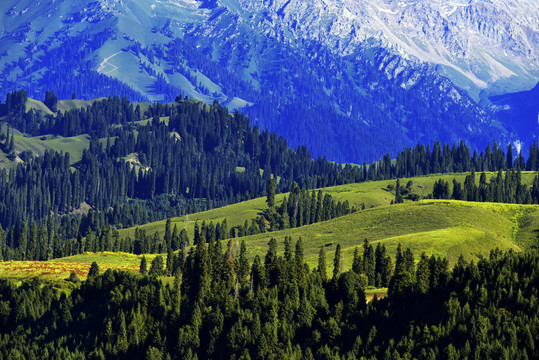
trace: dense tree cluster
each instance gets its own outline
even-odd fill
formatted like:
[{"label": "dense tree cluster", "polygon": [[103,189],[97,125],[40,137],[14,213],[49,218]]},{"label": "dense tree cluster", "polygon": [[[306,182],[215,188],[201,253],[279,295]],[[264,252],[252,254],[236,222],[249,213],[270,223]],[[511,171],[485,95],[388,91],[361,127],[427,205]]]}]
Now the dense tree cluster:
[{"label": "dense tree cluster", "polygon": [[485,173],[481,173],[478,185],[476,181],[475,171],[466,176],[463,185],[453,178],[451,192],[449,182],[440,179],[435,182],[432,195],[433,199],[449,199],[470,201],[487,202],[527,204],[539,204],[539,175],[534,178],[531,188],[522,182],[520,169],[513,169],[505,172],[499,171],[495,177],[493,175],[487,183],[487,177]]},{"label": "dense tree cluster", "polygon": [[193,240],[195,244],[202,240],[208,242],[213,240],[218,241],[227,239],[230,237],[234,237],[234,233],[229,235],[227,219],[226,218],[220,223],[218,222],[214,225],[212,220],[209,224],[206,224],[205,220],[203,220],[200,227],[197,220],[195,223],[194,232],[194,236]]},{"label": "dense tree cluster", "polygon": [[[360,169],[350,166],[342,168],[323,159],[313,160],[305,147],[291,150],[284,139],[266,131],[262,133],[255,127],[250,127],[248,119],[238,113],[230,115],[226,109],[216,104],[209,106],[193,101],[184,101],[171,105],[156,104],[149,107],[145,115],[141,115],[139,105],[135,108],[124,99],[115,97],[96,102],[89,108],[69,111],[35,122],[24,120],[14,125],[26,126],[26,131],[42,134],[51,133],[64,136],[72,136],[87,133],[92,136],[89,148],[82,154],[82,160],[74,165],[76,171],[71,170],[69,156],[49,152],[42,156],[20,165],[13,171],[3,171],[1,185],[5,196],[1,199],[18,199],[10,214],[0,215],[0,223],[8,227],[24,218],[39,219],[49,213],[66,214],[79,207],[83,202],[100,211],[125,203],[127,199],[150,199],[163,195],[182,201],[190,199],[205,199],[215,206],[263,195],[265,191],[265,181],[273,175],[281,179],[277,186],[279,191],[286,189],[295,181],[310,188],[360,181]],[[147,125],[134,122],[147,115],[152,119]],[[163,117],[168,117],[168,123],[159,120]],[[106,138],[106,145],[97,138]]]},{"label": "dense tree cluster", "polygon": [[[159,103],[151,105],[143,115],[139,107],[117,97],[109,97],[85,109],[78,109],[39,118],[42,113],[15,111],[10,117],[13,124],[32,134],[53,134],[70,136],[88,133],[91,137],[89,149],[85,149],[79,162],[71,165],[70,156],[48,151],[42,156],[28,159],[11,170],[0,170],[0,223],[8,231],[25,221],[42,223],[51,214],[63,216],[68,215],[69,220],[58,221],[66,227],[56,231],[61,237],[63,246],[80,236],[85,237],[89,231],[101,232],[108,226],[125,227],[240,201],[265,194],[265,181],[272,176],[279,177],[278,191],[283,191],[296,181],[306,187],[321,187],[360,180],[361,172],[357,167],[348,166],[343,168],[324,159],[313,160],[304,146],[292,151],[283,138],[251,127],[247,118],[238,113],[232,115],[217,103],[210,106],[195,101],[181,100],[173,104],[165,105]],[[25,102],[25,92],[17,92],[9,95],[10,108],[18,109],[17,102]],[[85,206],[93,209],[87,215],[75,216]],[[20,247],[15,239],[8,244],[12,251]],[[4,258],[30,258],[21,254],[17,256],[7,256],[4,250]],[[140,118],[149,118],[149,122],[137,123]],[[54,101],[54,95],[48,92],[48,97]],[[53,247],[49,241],[48,252]]]},{"label": "dense tree cluster", "polygon": [[[243,242],[238,255],[233,241],[223,250],[221,241],[199,242],[189,253],[181,252],[166,258],[155,257],[149,269],[144,257],[141,264],[141,275],[108,270],[100,274],[98,264],[93,264],[86,282],[73,286],[69,295],[57,291],[53,285],[34,278],[17,286],[6,280],[0,280],[0,357],[6,359],[42,358],[83,359],[123,358],[138,359],[356,359],[365,358],[404,359],[409,358],[430,359],[486,358],[530,359],[539,357],[539,308],[536,270],[539,265],[539,253],[532,251],[521,253],[492,251],[490,257],[468,264],[461,258],[451,272],[446,260],[422,255],[416,265],[412,252],[398,249],[394,268],[389,264],[383,247],[365,242],[363,256],[355,255],[354,269],[343,272],[339,267],[341,256],[339,245],[335,251],[335,274],[330,280],[325,277],[325,255],[322,247],[319,268],[312,270],[304,263],[302,239],[297,240],[294,251],[291,238],[285,238],[283,256],[277,254],[277,242],[272,238],[263,264],[258,255],[250,265],[246,258],[247,250]],[[389,297],[366,304],[364,291],[373,273],[376,281],[384,282],[389,268]],[[165,274],[174,275],[174,281],[167,285],[156,277]]]},{"label": "dense tree cluster", "polygon": [[[275,207],[274,198],[272,201],[272,190],[268,191],[268,208],[263,212],[264,217],[261,216],[257,219],[252,221],[261,224],[261,232],[266,232],[266,220],[269,225],[268,231],[273,231],[298,227],[332,219],[348,214],[355,209],[351,209],[348,200],[343,202],[334,200],[330,194],[319,191],[305,189],[300,188],[297,183],[293,182],[291,186],[288,199],[286,195],[279,206]],[[273,187],[273,182],[271,178],[268,182],[268,188]],[[243,233],[248,235],[252,232],[244,230]]]}]

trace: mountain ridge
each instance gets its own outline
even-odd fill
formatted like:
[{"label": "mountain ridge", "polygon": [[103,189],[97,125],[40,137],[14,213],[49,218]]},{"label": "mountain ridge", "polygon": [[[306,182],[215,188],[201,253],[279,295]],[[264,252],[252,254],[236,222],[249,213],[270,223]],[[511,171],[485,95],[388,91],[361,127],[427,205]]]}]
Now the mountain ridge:
[{"label": "mountain ridge", "polygon": [[[395,153],[404,147],[436,140],[455,142],[462,139],[475,148],[482,148],[495,137],[501,143],[530,141],[526,132],[516,132],[508,122],[502,124],[494,114],[477,105],[467,89],[459,87],[440,71],[440,65],[410,59],[372,37],[362,43],[357,42],[340,52],[347,45],[330,30],[339,24],[332,21],[311,36],[296,36],[302,28],[324,23],[310,21],[327,15],[338,16],[335,11],[299,8],[297,24],[291,24],[291,11],[302,4],[294,1],[253,3],[242,1],[186,1],[148,2],[130,0],[122,2],[81,0],[68,3],[60,2],[32,7],[29,1],[5,3],[0,8],[4,20],[0,34],[0,70],[2,82],[0,97],[12,89],[27,87],[31,97],[40,98],[46,89],[54,90],[60,98],[68,98],[74,91],[79,98],[89,99],[110,94],[126,96],[133,101],[172,101],[179,93],[211,103],[216,100],[233,110],[239,109],[249,115],[253,123],[287,137],[292,146],[307,144],[312,153],[342,162],[372,161],[389,152]],[[312,11],[300,19],[301,11]]]}]

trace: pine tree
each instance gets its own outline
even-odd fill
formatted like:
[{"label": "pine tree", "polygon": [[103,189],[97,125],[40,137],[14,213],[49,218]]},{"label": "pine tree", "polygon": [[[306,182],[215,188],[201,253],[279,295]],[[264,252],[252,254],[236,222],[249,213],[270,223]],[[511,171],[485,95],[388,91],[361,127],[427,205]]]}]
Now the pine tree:
[{"label": "pine tree", "polygon": [[284,241],[284,260],[289,263],[292,261],[292,252],[291,237],[287,236],[285,236]]},{"label": "pine tree", "polygon": [[321,277],[324,282],[327,281],[327,277],[326,260],[325,250],[322,246],[319,252],[318,265],[318,271]]},{"label": "pine tree", "polygon": [[172,309],[173,313],[178,319],[180,314],[181,296],[182,274],[178,267],[174,275],[173,296]]},{"label": "pine tree", "polygon": [[375,269],[376,265],[376,259],[374,250],[372,246],[366,238],[363,246],[363,273],[367,276],[368,280],[368,284],[372,286],[375,285],[376,277]]},{"label": "pine tree", "polygon": [[268,206],[268,208],[274,208],[275,204],[276,183],[274,178],[270,178],[267,182],[267,197],[266,202]]},{"label": "pine tree", "polygon": [[193,244],[196,245],[197,245],[200,239],[200,231],[198,223],[198,219],[196,222],[195,220],[194,231],[194,235]]},{"label": "pine tree", "polygon": [[337,244],[335,252],[334,261],[333,278],[336,279],[339,275],[341,273],[342,261],[341,248],[340,244]]},{"label": "pine tree", "polygon": [[403,198],[401,193],[400,180],[401,179],[397,179],[396,183],[395,192],[395,198],[394,203],[396,204],[403,203]]},{"label": "pine tree", "polygon": [[152,260],[149,272],[147,273],[151,276],[159,277],[164,275],[164,262],[162,256],[158,255]]},{"label": "pine tree", "polygon": [[166,222],[165,228],[164,241],[166,248],[167,252],[168,251],[172,250],[172,237],[171,224],[171,220],[169,217]]},{"label": "pine tree", "polygon": [[359,275],[359,274],[363,273],[363,264],[361,256],[359,253],[359,249],[357,246],[354,251],[354,254],[352,267],[352,271]]},{"label": "pine tree", "polygon": [[98,264],[94,261],[95,262],[92,262],[90,269],[87,276],[88,280],[92,279],[98,276],[99,274],[99,268]]},{"label": "pine tree", "polygon": [[509,144],[508,146],[507,153],[507,157],[506,162],[508,170],[513,168],[513,148],[512,144]]},{"label": "pine tree", "polygon": [[247,257],[247,249],[245,243],[245,241],[242,241],[240,247],[239,261],[238,272],[238,281],[242,284],[244,283],[247,277],[249,270],[249,265]]},{"label": "pine tree", "polygon": [[140,274],[144,275],[148,274],[147,265],[147,261],[144,255],[143,256],[141,260],[140,267],[139,269],[140,273]]}]

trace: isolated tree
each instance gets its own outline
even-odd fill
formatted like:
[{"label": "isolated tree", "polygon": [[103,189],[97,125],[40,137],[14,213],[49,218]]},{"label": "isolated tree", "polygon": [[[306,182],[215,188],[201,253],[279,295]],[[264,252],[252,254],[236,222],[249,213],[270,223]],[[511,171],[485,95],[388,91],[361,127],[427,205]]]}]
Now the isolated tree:
[{"label": "isolated tree", "polygon": [[182,274],[178,268],[175,273],[174,276],[173,290],[172,309],[174,314],[178,317],[180,313],[181,297]]},{"label": "isolated tree", "polygon": [[98,264],[94,261],[95,262],[92,262],[90,269],[88,273],[88,279],[94,278],[99,275],[99,268]]},{"label": "isolated tree", "polygon": [[363,273],[363,263],[361,255],[359,253],[359,249],[357,246],[354,251],[353,262],[352,267],[352,271],[356,272],[355,273],[359,274]]},{"label": "isolated tree", "polygon": [[342,261],[341,254],[341,248],[340,244],[337,244],[335,252],[334,261],[333,278],[336,278],[341,272]]},{"label": "isolated tree", "polygon": [[245,241],[242,241],[240,247],[239,261],[239,265],[237,269],[237,273],[239,284],[243,284],[246,279],[249,272],[249,263],[247,257],[247,250],[246,246]]},{"label": "isolated tree", "polygon": [[164,262],[162,256],[158,255],[154,259],[151,264],[150,269],[148,273],[151,277],[152,276],[158,277],[163,275],[164,273]]},{"label": "isolated tree", "polygon": [[506,164],[508,169],[511,169],[513,166],[513,148],[512,144],[509,144],[508,147],[507,151],[507,155]]},{"label": "isolated tree", "polygon": [[147,265],[147,261],[144,255],[143,256],[141,260],[140,267],[140,274],[144,275],[148,274]]},{"label": "isolated tree", "polygon": [[73,270],[70,274],[68,281],[75,283],[79,283],[80,281],[80,279],[75,271]]},{"label": "isolated tree", "polygon": [[172,243],[173,239],[172,234],[171,220],[169,217],[166,221],[165,228],[164,241],[167,251],[170,251],[172,248]]},{"label": "isolated tree", "polygon": [[319,252],[318,265],[318,271],[323,281],[326,281],[327,279],[326,259],[325,250],[322,246]]},{"label": "isolated tree", "polygon": [[267,197],[266,201],[269,208],[274,208],[275,204],[276,183],[274,178],[270,178],[267,182]]},{"label": "isolated tree", "polygon": [[396,183],[395,192],[396,192],[395,197],[394,203],[396,204],[403,203],[403,198],[401,192],[400,179],[397,179]]},{"label": "isolated tree", "polygon": [[199,241],[200,237],[200,229],[198,223],[198,219],[196,222],[195,220],[194,230],[194,234],[193,245],[197,245]]}]

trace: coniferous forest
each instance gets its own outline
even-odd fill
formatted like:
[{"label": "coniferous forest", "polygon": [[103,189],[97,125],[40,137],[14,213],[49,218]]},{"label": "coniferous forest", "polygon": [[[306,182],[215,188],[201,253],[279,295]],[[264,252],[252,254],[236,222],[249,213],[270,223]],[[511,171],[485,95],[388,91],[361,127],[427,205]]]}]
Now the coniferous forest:
[{"label": "coniferous forest", "polygon": [[[0,259],[45,259],[75,254],[83,250],[79,239],[96,236],[98,240],[85,250],[113,250],[105,247],[114,230],[225,205],[265,195],[268,179],[275,178],[276,193],[294,191],[293,183],[305,190],[356,182],[391,179],[441,173],[513,170],[518,178],[518,170],[539,170],[539,146],[536,142],[530,146],[528,159],[509,144],[506,153],[495,142],[483,152],[471,151],[463,142],[451,145],[438,143],[405,149],[393,158],[388,154],[379,161],[369,164],[341,166],[321,158],[313,159],[305,146],[290,150],[285,139],[250,126],[249,119],[237,112],[231,114],[216,102],[212,105],[181,97],[171,104],[156,103],[143,107],[115,96],[95,102],[89,107],[46,115],[39,111],[25,109],[28,94],[24,90],[9,93],[0,108],[0,115],[6,115],[8,120],[5,133],[0,134],[1,151],[15,157],[12,128],[31,136],[52,135],[67,137],[87,134],[90,138],[90,147],[83,152],[81,160],[73,164],[68,153],[47,152],[42,156],[35,157],[30,151],[18,155],[24,161],[11,170],[0,170]],[[317,215],[300,214],[291,225],[292,206],[265,215],[271,229],[296,226],[314,222]],[[518,192],[518,198],[507,202],[538,203],[538,193],[535,187]],[[116,249],[136,253],[137,238],[122,244],[117,242]],[[58,99],[52,92],[47,92],[43,103],[56,110]],[[303,205],[308,197],[303,191],[294,193]],[[477,191],[461,199],[479,200]],[[451,197],[442,191],[442,195],[433,194],[435,198]],[[88,213],[79,214],[84,206],[91,208]]]},{"label": "coniferous forest", "polygon": [[[0,279],[0,359],[291,359],[539,359],[538,250],[520,252],[495,250],[468,263],[461,257],[451,268],[448,260],[399,246],[393,258],[383,244],[358,238],[351,269],[345,271],[341,245],[331,255],[321,246],[316,267],[307,265],[303,238],[284,237],[282,253],[271,233],[266,256],[249,257],[249,248],[240,237],[312,225],[361,210],[345,201],[337,201],[321,187],[397,178],[394,203],[404,202],[399,178],[433,174],[468,173],[463,183],[437,180],[430,198],[525,204],[539,204],[539,175],[529,187],[522,182],[522,171],[539,171],[539,143],[531,144],[527,158],[510,145],[505,152],[495,141],[482,152],[471,151],[465,143],[418,145],[370,164],[336,164],[324,158],[313,159],[306,146],[290,149],[284,138],[251,125],[248,118],[238,112],[231,113],[217,102],[210,105],[178,95],[174,103],[131,103],[124,97],[109,97],[80,108],[60,112],[56,95],[48,90],[43,102],[53,114],[26,108],[28,97],[25,90],[9,93],[0,110],[5,123],[0,134],[0,150],[18,164],[0,170],[0,260],[47,260],[89,252],[107,251],[158,255],[150,262],[143,255],[139,273],[102,269],[94,262],[84,282],[74,272],[61,287],[53,281],[36,278],[16,282]],[[267,207],[242,225],[230,226],[226,220],[196,223],[192,240],[186,230],[171,226],[170,218],[265,196]],[[73,161],[71,154],[48,150],[42,155],[18,150],[14,133],[27,137],[88,137],[89,144],[78,161]],[[133,238],[119,236],[120,229],[167,219],[164,237],[137,228]],[[387,289],[387,296],[366,301],[366,288]],[[287,193],[277,205],[275,194]],[[488,180],[486,172],[498,173]]]},{"label": "coniferous forest", "polygon": [[[365,273],[374,273],[378,279],[385,271],[377,265],[385,259],[366,244],[361,258],[357,251],[353,270],[340,272],[340,246],[335,252],[333,276],[329,278],[326,272],[326,255],[321,251],[318,268],[311,269],[303,262],[303,242],[299,238],[293,252],[290,239],[285,239],[285,256],[276,256],[276,241],[272,239],[263,263],[257,256],[251,264],[246,260],[247,249],[243,243],[238,257],[233,256],[233,241],[224,251],[220,242],[200,242],[183,258],[182,252],[167,267],[175,281],[166,285],[157,277],[163,273],[163,260],[159,257],[153,261],[149,270],[143,259],[141,275],[110,270],[100,273],[97,265],[92,265],[87,280],[68,294],[59,295],[54,286],[37,278],[17,286],[0,279],[0,358],[7,359],[58,358],[65,359],[206,359],[536,359],[539,355],[539,317],[537,279],[539,255],[536,250],[523,253],[492,251],[489,258],[469,263],[461,259],[451,271],[443,259],[421,255],[417,264],[411,251],[398,249],[395,266],[386,267],[390,275],[388,297],[366,303],[364,289],[370,278]],[[74,275],[71,279],[75,284],[78,280]]]}]

